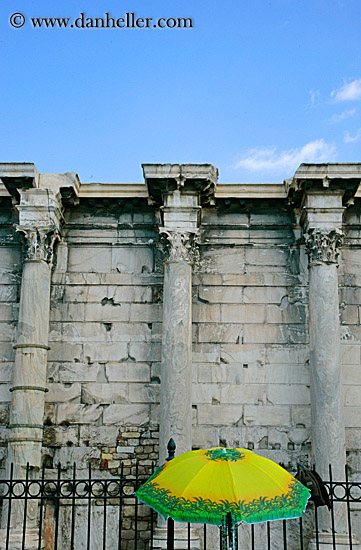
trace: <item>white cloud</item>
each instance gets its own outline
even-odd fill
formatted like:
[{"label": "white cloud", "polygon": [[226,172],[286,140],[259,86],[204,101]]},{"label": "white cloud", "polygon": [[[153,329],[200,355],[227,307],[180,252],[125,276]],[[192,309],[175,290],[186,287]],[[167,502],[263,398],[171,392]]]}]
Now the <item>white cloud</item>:
[{"label": "white cloud", "polygon": [[234,167],[236,169],[242,168],[252,172],[271,172],[276,173],[281,172],[294,171],[302,162],[312,163],[332,162],[335,158],[337,150],[334,144],[327,143],[322,139],[307,143],[303,147],[277,152],[276,148],[257,148],[251,149],[247,152],[246,156],[237,162]]},{"label": "white cloud", "polygon": [[352,136],[348,133],[350,132],[346,132],[344,138],[344,142],[347,143],[352,143],[358,141],[361,137],[361,130],[360,128],[354,136]]},{"label": "white cloud", "polygon": [[321,103],[321,98],[319,90],[311,90],[309,91],[310,97],[310,99],[312,107],[315,107]]},{"label": "white cloud", "polygon": [[350,110],[346,110],[339,114],[334,114],[331,118],[331,122],[336,122],[334,123],[340,122],[355,115],[356,113],[356,109],[352,109]]},{"label": "white cloud", "polygon": [[336,102],[340,102],[354,100],[361,100],[361,79],[357,79],[347,83],[345,82],[343,86],[338,90],[334,90],[331,92],[331,96]]}]

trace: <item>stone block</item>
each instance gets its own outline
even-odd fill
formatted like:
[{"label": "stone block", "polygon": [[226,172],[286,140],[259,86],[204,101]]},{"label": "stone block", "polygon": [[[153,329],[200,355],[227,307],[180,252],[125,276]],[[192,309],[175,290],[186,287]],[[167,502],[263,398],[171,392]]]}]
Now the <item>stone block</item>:
[{"label": "stone block", "polygon": [[141,404],[134,405],[112,404],[104,409],[103,420],[103,425],[121,425],[123,424],[139,426],[149,423],[150,415],[149,406]]},{"label": "stone block", "polygon": [[162,306],[157,304],[131,304],[130,309],[130,322],[143,322],[147,323],[156,322],[161,322],[162,318]]},{"label": "stone block", "polygon": [[199,286],[198,293],[199,298],[203,303],[203,301],[213,303],[233,303],[238,304],[243,302],[243,287],[239,286]]},{"label": "stone block", "polygon": [[83,383],[81,393],[81,402],[88,405],[95,404],[128,403],[130,402],[129,393],[129,383],[94,383],[84,384]]},{"label": "stone block", "polygon": [[262,406],[254,405],[244,405],[244,424],[248,426],[252,425],[281,426],[289,425],[290,421],[290,406],[276,406],[266,405]]},{"label": "stone block", "polygon": [[[259,269],[266,265],[271,266],[289,266],[289,249],[284,248],[264,247],[253,247],[251,248],[246,248],[246,263],[259,266]],[[268,238],[274,238],[273,231],[271,235],[270,235],[268,230]],[[257,236],[259,237],[261,236],[258,231]]]},{"label": "stone block", "polygon": [[192,354],[192,359],[193,363],[197,363],[202,362],[200,363],[208,362],[215,363],[219,362],[220,358],[220,346],[216,344],[200,343],[193,345]]},{"label": "stone block", "polygon": [[360,388],[361,386],[361,369],[359,365],[344,365],[343,368],[343,375],[342,377],[344,385],[345,383],[345,388],[347,387],[346,385],[353,385]]},{"label": "stone block", "polygon": [[241,365],[233,364],[218,364],[206,363],[204,364],[200,363],[193,366],[197,369],[197,383],[216,383],[241,384],[243,379],[243,368]]},{"label": "stone block", "polygon": [[361,427],[356,427],[358,428],[346,428],[346,445],[347,449],[353,450],[357,450],[360,449],[361,435]]},{"label": "stone block", "polygon": [[237,345],[233,344],[223,344],[221,350],[221,357],[220,359],[223,364],[236,363],[246,365],[252,362],[265,363],[265,349],[258,345],[246,344],[248,345],[242,344]]},{"label": "stone block", "polygon": [[122,303],[124,304],[117,304],[111,301],[100,303],[90,303],[85,304],[85,317],[87,321],[108,322],[128,322],[130,318],[130,304]]},{"label": "stone block", "polygon": [[198,323],[206,322],[211,323],[216,323],[220,322],[220,313],[221,309],[219,304],[195,303],[192,308],[192,318],[193,322],[200,322]]},{"label": "stone block", "polygon": [[161,344],[156,342],[147,343],[137,342],[130,342],[129,347],[129,357],[131,361],[143,363],[149,361],[159,362],[161,359]]},{"label": "stone block", "polygon": [[286,335],[281,326],[277,325],[273,325],[257,324],[259,325],[253,324],[255,325],[245,325],[243,335],[244,343],[255,343],[259,344],[272,343],[287,343]]},{"label": "stone block", "polygon": [[340,315],[341,323],[343,324],[350,325],[354,325],[359,323],[359,307],[356,305],[349,305],[343,308],[340,308]]},{"label": "stone block", "polygon": [[8,342],[0,342],[0,362],[14,361],[15,352],[14,354],[13,344]]},{"label": "stone block", "polygon": [[265,381],[271,384],[293,384],[298,385],[302,384],[306,386],[306,385],[310,386],[310,373],[309,369],[306,365],[300,364],[289,365],[283,364],[277,365],[273,364],[271,365],[267,365],[265,372],[266,377]]},{"label": "stone block", "polygon": [[221,304],[221,321],[225,323],[232,323],[249,324],[256,323],[260,324],[265,322],[265,307],[262,305],[254,305],[249,304],[245,305],[237,304]]},{"label": "stone block", "polygon": [[69,426],[45,426],[43,436],[43,447],[62,447],[79,446],[79,427]]},{"label": "stone block", "polygon": [[353,385],[345,385],[344,388],[344,403],[345,407],[361,407],[361,384],[357,384],[354,381]]},{"label": "stone block", "polygon": [[287,296],[287,288],[281,287],[244,287],[244,303],[258,304],[281,304],[282,300]]},{"label": "stone block", "polygon": [[198,425],[211,425],[215,426],[232,425],[241,425],[243,417],[243,409],[242,405],[217,405],[201,404],[197,406],[198,412]]},{"label": "stone block", "polygon": [[50,349],[48,353],[48,361],[62,361],[69,362],[76,361],[80,362],[83,354],[83,349],[81,344],[69,343],[65,345],[61,342],[53,342],[48,345],[50,345]]},{"label": "stone block", "polygon": [[65,384],[59,383],[49,383],[47,387],[49,391],[45,394],[45,398],[46,402],[53,403],[80,403],[81,391],[81,387],[80,383]]},{"label": "stone block", "polygon": [[304,364],[309,357],[309,350],[308,346],[300,345],[295,346],[295,345],[284,346],[274,345],[269,345],[266,349],[266,359],[268,363],[283,364],[292,364],[300,363]]},{"label": "stone block", "polygon": [[68,251],[68,271],[72,272],[110,272],[112,265],[112,250],[110,245],[106,247],[97,245],[89,246],[81,245],[81,246],[69,244]]},{"label": "stone block", "polygon": [[360,363],[360,346],[351,344],[344,343],[341,346],[342,361],[343,365],[359,365]]},{"label": "stone block", "polygon": [[12,304],[0,303],[0,321],[11,321],[13,322],[18,320],[18,318],[19,304],[13,303]]},{"label": "stone block", "polygon": [[198,341],[201,343],[205,342],[212,343],[242,343],[242,326],[235,324],[201,323],[198,326]]},{"label": "stone block", "polygon": [[82,445],[90,447],[105,446],[112,447],[116,446],[117,437],[119,432],[119,428],[115,426],[80,426],[80,440]]},{"label": "stone block", "polygon": [[9,303],[18,301],[18,285],[16,284],[0,284],[0,302],[4,302]]},{"label": "stone block", "polygon": [[262,384],[242,384],[238,385],[231,385],[223,386],[221,390],[221,403],[236,403],[244,405],[247,404],[266,404],[267,394],[267,386]]},{"label": "stone block", "polygon": [[115,343],[84,343],[84,357],[89,358],[87,362],[95,362],[102,361],[100,362],[115,361],[125,361],[128,357],[128,347],[126,343],[122,342]]},{"label": "stone block", "polygon": [[199,448],[211,448],[219,445],[219,429],[215,426],[206,426],[202,425],[200,426],[193,426],[192,433],[192,443],[194,447]]},{"label": "stone block", "polygon": [[311,427],[311,406],[291,406],[291,425],[297,427]]},{"label": "stone block", "polygon": [[194,405],[210,403],[208,404],[219,404],[221,400],[221,390],[219,384],[206,384],[192,384],[192,402]]},{"label": "stone block", "polygon": [[310,404],[310,390],[306,386],[299,384],[288,385],[284,384],[269,384],[268,389],[268,393],[267,397],[269,403],[276,405],[306,405]]},{"label": "stone block", "polygon": [[202,271],[210,273],[245,273],[245,251],[243,247],[238,247],[236,248],[205,248],[202,250],[201,259]]},{"label": "stone block", "polygon": [[150,368],[148,364],[144,363],[136,363],[132,362],[124,363],[117,363],[108,363],[105,367],[106,378],[112,383],[115,382],[150,382]]},{"label": "stone block", "polygon": [[99,404],[92,405],[78,404],[72,404],[66,403],[57,405],[56,417],[56,421],[58,425],[80,424],[78,425],[87,424],[93,424],[97,422],[101,417],[103,412],[103,407]]},{"label": "stone block", "polygon": [[104,379],[104,364],[95,363],[65,362],[63,363],[48,363],[48,376],[52,376],[55,381],[64,383],[75,382],[94,382]]},{"label": "stone block", "polygon": [[11,394],[10,389],[12,386],[11,384],[7,384],[1,383],[0,386],[0,402],[2,402],[2,403],[11,401]]},{"label": "stone block", "polygon": [[7,362],[3,362],[1,363],[0,364],[0,383],[10,383],[12,379],[13,363]]},{"label": "stone block", "polygon": [[54,463],[60,463],[63,469],[68,469],[73,467],[75,462],[77,469],[83,469],[88,468],[89,462],[93,459],[100,459],[101,450],[96,448],[82,447],[61,447],[63,448],[56,449],[54,455]]},{"label": "stone block", "polygon": [[257,361],[258,362],[252,362],[240,364],[238,368],[241,372],[242,384],[263,384],[267,381],[267,377],[268,367],[262,363]]},{"label": "stone block", "polygon": [[121,273],[149,273],[153,271],[154,267],[154,255],[152,246],[141,246],[114,246],[112,250],[112,271],[117,271]]},{"label": "stone block", "polygon": [[266,323],[288,324],[289,323],[296,324],[300,323],[304,324],[306,321],[306,306],[289,303],[286,299],[281,306],[277,305],[266,305]]},{"label": "stone block", "polygon": [[129,399],[131,403],[159,403],[160,397],[160,384],[148,384],[130,383],[129,386]]}]

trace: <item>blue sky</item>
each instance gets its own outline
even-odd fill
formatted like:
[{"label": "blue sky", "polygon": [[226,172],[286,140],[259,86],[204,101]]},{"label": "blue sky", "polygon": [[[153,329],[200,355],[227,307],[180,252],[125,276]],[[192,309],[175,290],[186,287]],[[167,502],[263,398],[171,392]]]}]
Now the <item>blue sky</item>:
[{"label": "blue sky", "polygon": [[[211,163],[219,168],[221,182],[276,182],[290,177],[301,162],[361,162],[361,5],[359,0],[252,0],[182,0],[0,0],[0,63],[3,77],[0,89],[0,161],[33,161],[41,172],[77,172],[82,182],[143,182],[141,163]],[[87,17],[103,17],[106,11],[116,19],[131,11],[138,17],[166,18],[189,17],[193,19],[193,29],[168,29],[32,28],[30,19],[36,17],[69,17],[72,23],[83,11]],[[23,13],[27,21],[21,29],[10,27],[9,18],[15,12]]]}]

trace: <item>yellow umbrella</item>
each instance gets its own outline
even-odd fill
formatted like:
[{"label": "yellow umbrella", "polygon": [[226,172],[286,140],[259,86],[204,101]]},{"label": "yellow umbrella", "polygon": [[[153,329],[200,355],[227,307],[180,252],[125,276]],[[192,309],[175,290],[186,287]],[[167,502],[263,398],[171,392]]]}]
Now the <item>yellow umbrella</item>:
[{"label": "yellow umbrella", "polygon": [[232,518],[232,524],[241,521],[253,523],[283,518],[292,518],[301,516],[306,507],[310,491],[283,468],[272,461],[260,456],[249,450],[240,448],[235,449],[217,447],[207,450],[197,450],[182,454],[158,468],[150,478],[135,493],[140,500],[153,508],[166,518],[169,517],[177,521],[205,523],[220,525],[224,524],[226,516]]}]

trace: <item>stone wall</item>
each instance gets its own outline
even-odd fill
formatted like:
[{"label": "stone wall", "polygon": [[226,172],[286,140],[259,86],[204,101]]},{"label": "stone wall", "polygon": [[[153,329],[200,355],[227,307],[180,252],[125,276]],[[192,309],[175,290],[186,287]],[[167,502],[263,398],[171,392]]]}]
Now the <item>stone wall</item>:
[{"label": "stone wall", "polygon": [[[86,468],[89,461],[96,467],[116,473],[123,458],[127,467],[136,457],[147,467],[157,458],[163,270],[158,241],[156,210],[143,200],[107,202],[82,199],[79,206],[68,207],[65,213],[66,229],[56,251],[56,263],[52,277],[48,370],[43,453],[46,465],[51,468],[60,461],[67,468],[76,460],[77,468]],[[219,445],[242,446],[254,449],[294,470],[297,462],[310,463],[310,413],[307,310],[307,263],[294,214],[284,201],[251,201],[218,201],[216,207],[203,208],[200,253],[200,259],[194,267],[193,286],[193,448]],[[351,472],[356,475],[361,472],[360,335],[360,206],[358,199],[345,218],[346,236],[339,273],[347,447]],[[3,199],[1,218],[0,294],[1,330],[0,384],[1,458],[5,457],[9,401],[21,268],[21,237],[12,229],[17,220],[9,199]],[[146,444],[143,433],[154,434]]]}]

